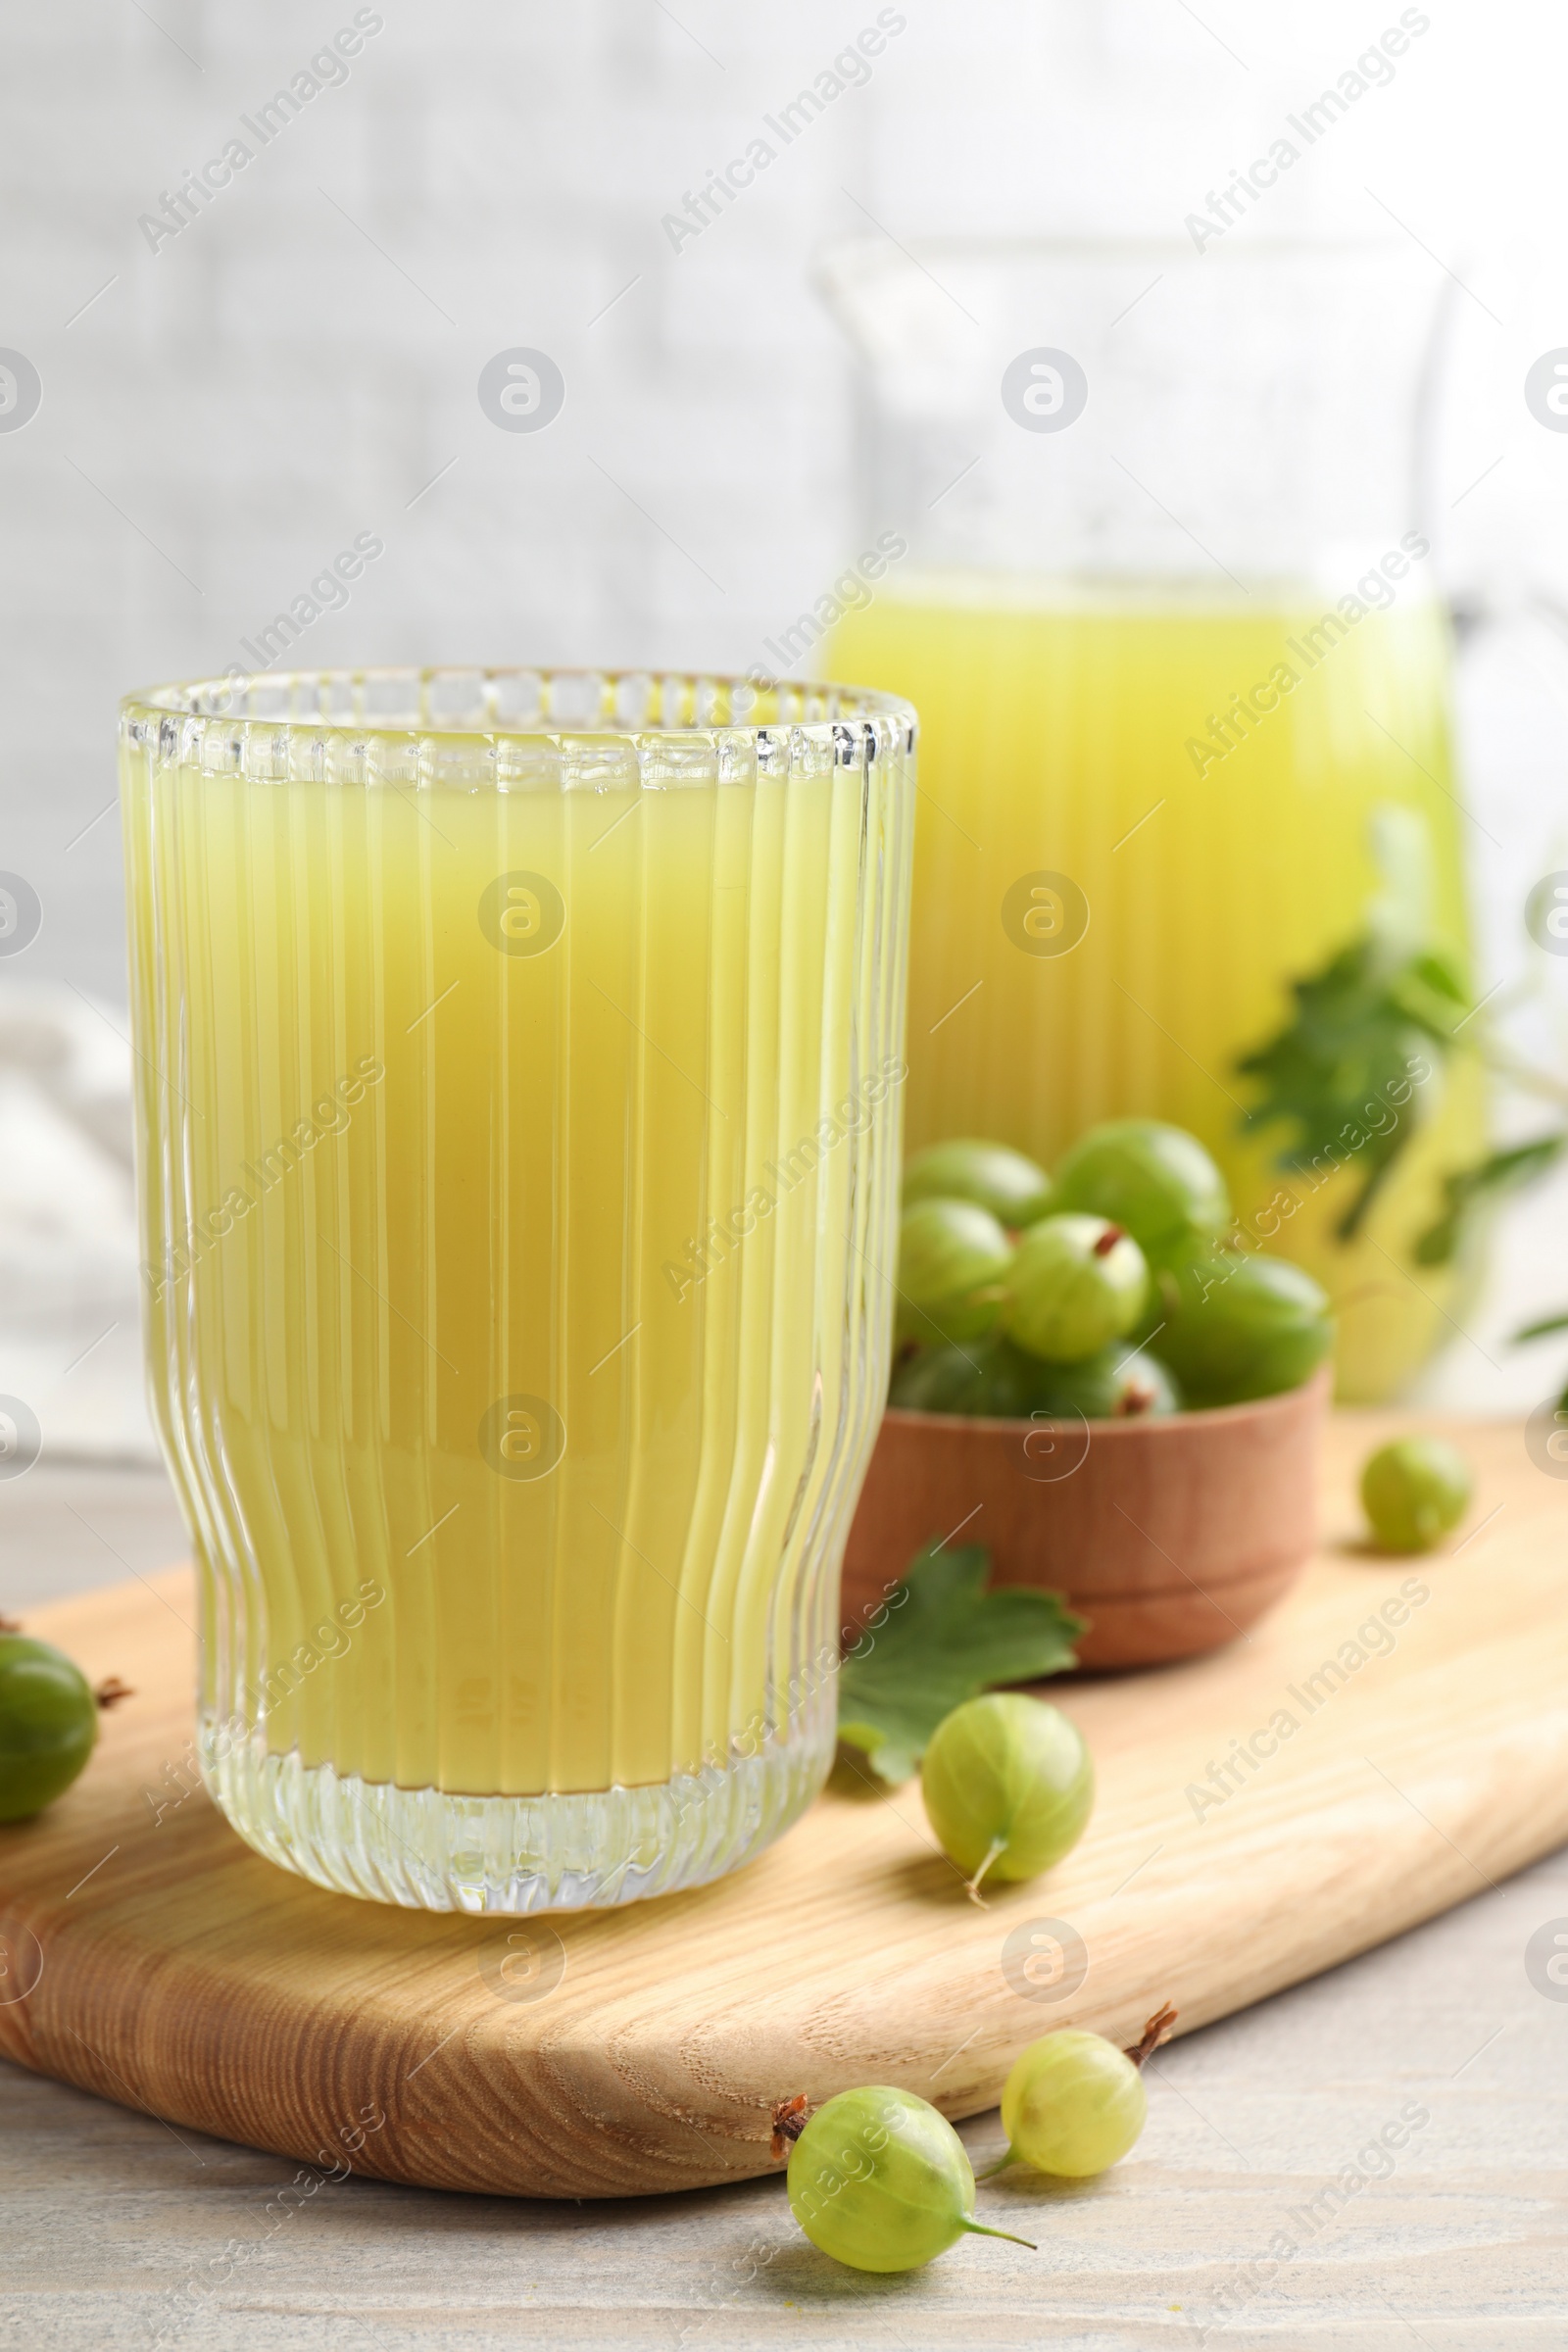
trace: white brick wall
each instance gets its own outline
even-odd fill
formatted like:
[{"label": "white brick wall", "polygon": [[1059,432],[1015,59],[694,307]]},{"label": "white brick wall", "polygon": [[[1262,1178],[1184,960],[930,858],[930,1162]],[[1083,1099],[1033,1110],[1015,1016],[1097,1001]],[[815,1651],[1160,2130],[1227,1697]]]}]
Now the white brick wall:
[{"label": "white brick wall", "polygon": [[[127,684],[221,664],[359,529],[380,531],[387,554],[307,641],[313,659],[531,656],[741,663],[836,570],[861,525],[851,469],[846,360],[808,277],[824,240],[868,226],[848,189],[898,236],[961,231],[1180,234],[1183,213],[1398,10],[1333,0],[1282,36],[1234,0],[910,0],[868,86],[848,92],[706,233],[673,254],[659,220],[876,16],[875,0],[390,0],[344,85],[323,91],[179,237],[149,253],[135,220],[354,16],[349,0],[61,0],[0,25],[0,341],[31,356],[46,386],[40,415],[0,448],[0,861],[33,878],[47,912],[26,968],[122,994],[116,821],[65,846],[111,795],[114,704]],[[1555,228],[1552,169],[1563,37],[1540,0],[1468,16],[1433,0],[1434,26],[1399,73],[1282,194],[1272,228],[1334,221],[1367,232],[1369,181],[1499,311],[1500,328],[1461,297],[1470,398],[1445,462],[1460,487],[1506,444],[1509,459],[1455,520],[1489,558],[1562,535],[1568,452],[1524,418],[1517,383],[1528,356],[1568,331],[1520,257],[1527,235]],[[497,348],[520,341],[554,353],[569,384],[564,414],[539,437],[496,432],[475,403],[477,370]]]}]

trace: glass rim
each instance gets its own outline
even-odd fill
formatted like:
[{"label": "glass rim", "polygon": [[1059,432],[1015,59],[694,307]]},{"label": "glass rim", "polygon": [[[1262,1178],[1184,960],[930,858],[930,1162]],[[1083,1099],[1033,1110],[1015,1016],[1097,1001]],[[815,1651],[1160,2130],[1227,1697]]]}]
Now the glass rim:
[{"label": "glass rim", "polygon": [[903,737],[903,749],[912,750],[918,723],[914,707],[899,695],[847,683],[773,678],[761,671],[593,667],[565,664],[368,664],[281,670],[240,670],[134,689],[120,700],[121,731],[134,741],[153,731],[166,743],[171,725],[222,723],[293,738],[348,733],[381,736],[433,736],[479,741],[668,738],[687,742],[706,733],[767,738],[781,731],[850,729]]}]

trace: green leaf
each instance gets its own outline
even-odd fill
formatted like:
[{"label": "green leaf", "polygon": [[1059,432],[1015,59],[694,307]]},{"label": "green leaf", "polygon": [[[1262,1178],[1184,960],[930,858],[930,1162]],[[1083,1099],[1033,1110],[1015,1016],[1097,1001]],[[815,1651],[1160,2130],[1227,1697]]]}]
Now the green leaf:
[{"label": "green leaf", "polygon": [[1456,965],[1441,952],[1432,951],[1415,956],[1392,973],[1389,983],[1390,1000],[1406,1012],[1413,1022],[1443,1046],[1451,1044],[1456,1025],[1454,1016],[1469,1010],[1469,999]]},{"label": "green leaf", "polygon": [[[1418,1237],[1412,1252],[1416,1262],[1428,1266],[1446,1265],[1453,1260],[1475,1217],[1505,1195],[1531,1182],[1554,1164],[1568,1140],[1563,1134],[1547,1134],[1521,1145],[1494,1152],[1471,1167],[1450,1173],[1443,1179],[1444,1206],[1436,1220]],[[1558,1325],[1547,1323],[1518,1337],[1539,1336]]]},{"label": "green leaf", "polygon": [[1531,1342],[1568,1330],[1568,1310],[1564,1310],[1521,1328],[1512,1335],[1510,1344],[1518,1345]]},{"label": "green leaf", "polygon": [[1295,1014],[1274,1038],[1237,1061],[1239,1072],[1259,1082],[1263,1098],[1243,1115],[1247,1130],[1282,1123],[1291,1131],[1277,1155],[1281,1167],[1325,1181],[1347,1165],[1358,1170],[1360,1182],[1337,1228],[1342,1241],[1353,1239],[1378,1190],[1415,1130],[1420,1115],[1417,1072],[1428,1059],[1443,1061],[1464,1000],[1457,976],[1445,960],[1429,953],[1389,972],[1377,942],[1369,935],[1337,952],[1319,971],[1292,982]]},{"label": "green leaf", "polygon": [[1568,1330],[1568,1309],[1551,1315],[1523,1327],[1513,1334],[1510,1344],[1520,1345]]},{"label": "green leaf", "polygon": [[990,1556],[982,1545],[948,1550],[935,1544],[919,1554],[845,1656],[840,1676],[839,1738],[866,1752],[877,1775],[893,1786],[911,1776],[935,1728],[954,1708],[990,1688],[1039,1679],[1076,1664],[1071,1642],[1086,1628],[1054,1592],[1012,1587],[987,1592]]},{"label": "green leaf", "polygon": [[1359,1178],[1335,1229],[1341,1241],[1351,1242],[1425,1112],[1414,1072],[1426,1066],[1424,1085],[1451,1051],[1469,998],[1454,960],[1431,944],[1432,848],[1424,820],[1397,805],[1382,804],[1372,811],[1368,836],[1382,885],[1366,905],[1365,929],[1316,970],[1292,981],[1293,1014],[1275,1036],[1236,1062],[1237,1070],[1259,1083],[1261,1098],[1243,1117],[1249,1131],[1279,1124],[1288,1130],[1276,1164],[1321,1183],[1348,1167]]}]

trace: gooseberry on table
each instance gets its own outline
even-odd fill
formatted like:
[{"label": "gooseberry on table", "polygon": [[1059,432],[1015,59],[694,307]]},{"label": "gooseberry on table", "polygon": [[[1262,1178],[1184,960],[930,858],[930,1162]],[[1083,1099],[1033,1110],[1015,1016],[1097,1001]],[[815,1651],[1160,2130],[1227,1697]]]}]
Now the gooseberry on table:
[{"label": "gooseberry on table", "polygon": [[1461,1521],[1472,1497],[1473,1484],[1469,1464],[1457,1449],[1441,1439],[1417,1435],[1392,1442],[1375,1451],[1364,1464],[1360,1484],[1361,1498],[1374,1540],[1384,1550],[1412,1553],[1429,1549]]},{"label": "gooseberry on table", "polygon": [[1167,2004],[1151,2018],[1139,2042],[1126,2050],[1094,2032],[1071,2029],[1056,2030],[1027,2046],[1012,2063],[1003,2093],[1001,2112],[1009,2150],[986,2178],[1019,2161],[1058,2178],[1093,2178],[1124,2157],[1140,2136],[1147,2115],[1147,2098],[1141,2071],[1149,2056],[1168,2038],[1178,2013]]},{"label": "gooseberry on table", "polygon": [[928,1818],[945,1853],[966,1874],[966,1889],[975,1900],[988,1874],[1004,1881],[1028,1880],[1050,1867],[1078,1843],[1094,1802],[1094,1772],[1088,1749],[1075,1725],[1057,1708],[1021,1692],[992,1691],[962,1703],[944,1718],[927,1744],[921,1763],[921,1788]]},{"label": "gooseberry on table", "polygon": [[[837,2093],[811,2114],[804,2093],[778,2102],[773,2112],[771,2152],[776,2162],[788,2154],[787,2192],[795,2219],[812,2244],[847,2267],[886,2275],[921,2268],[969,2232],[1038,2249],[1031,2240],[977,2221],[974,2175],[963,2143],[939,2110],[917,2095],[888,2085],[867,2085]],[[1148,2109],[1140,2069],[1171,2034],[1178,2012],[1165,2004],[1148,2022],[1139,2042],[1124,2050],[1099,2034],[1067,2028],[1046,2035],[1022,2050],[1009,2071],[1001,2103],[1008,2149],[985,2179],[1020,2162],[1059,2178],[1093,2178],[1126,2155],[1141,2133]]]},{"label": "gooseberry on table", "polygon": [[804,2232],[819,2249],[851,2268],[887,2275],[922,2267],[968,2233],[1001,2238],[1035,2249],[1031,2241],[979,2223],[974,2215],[975,2181],[967,2153],[949,2121],[929,2102],[897,2087],[869,2085],[838,2093],[803,2122],[804,2098],[783,2101],[774,2113],[774,2153],[791,2140],[787,2180],[791,2209]]},{"label": "gooseberry on table", "polygon": [[97,1739],[100,1711],[130,1694],[114,1677],[94,1690],[72,1660],[52,1643],[13,1631],[0,1634],[0,1823],[30,1818],[64,1792],[83,1770]]}]

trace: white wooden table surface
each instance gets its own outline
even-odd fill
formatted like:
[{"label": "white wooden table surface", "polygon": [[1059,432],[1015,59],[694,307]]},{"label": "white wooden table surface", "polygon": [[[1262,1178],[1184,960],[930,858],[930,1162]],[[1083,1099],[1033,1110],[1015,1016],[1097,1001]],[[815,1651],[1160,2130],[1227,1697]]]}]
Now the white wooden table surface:
[{"label": "white wooden table surface", "polygon": [[[194,2352],[430,2352],[521,2344],[701,2348],[884,2346],[895,2352],[1032,2345],[1128,2352],[1158,2344],[1311,2352],[1553,2352],[1568,2344],[1568,1985],[1526,1974],[1526,1945],[1547,1922],[1568,1923],[1568,1854],[1561,1854],[1418,1932],[1174,2046],[1154,2063],[1149,2127],[1131,2158],[1101,2181],[1062,2189],[1027,2178],[983,2191],[985,2211],[1040,2239],[1039,2253],[972,2239],[913,2278],[878,2281],[838,2271],[799,2236],[777,2180],[670,2200],[555,2205],[469,2198],[355,2180],[324,2186],[281,2224],[265,2209],[295,2168],[283,2160],[182,2132],[0,2064],[0,2339],[34,2352],[165,2345]],[[0,1492],[0,1611],[168,1563],[182,1542],[162,1479],[152,1474],[40,1469]],[[994,2115],[963,2128],[977,2163],[1002,2145]],[[1401,2116],[1410,2136],[1395,2154],[1357,2160]]]}]

